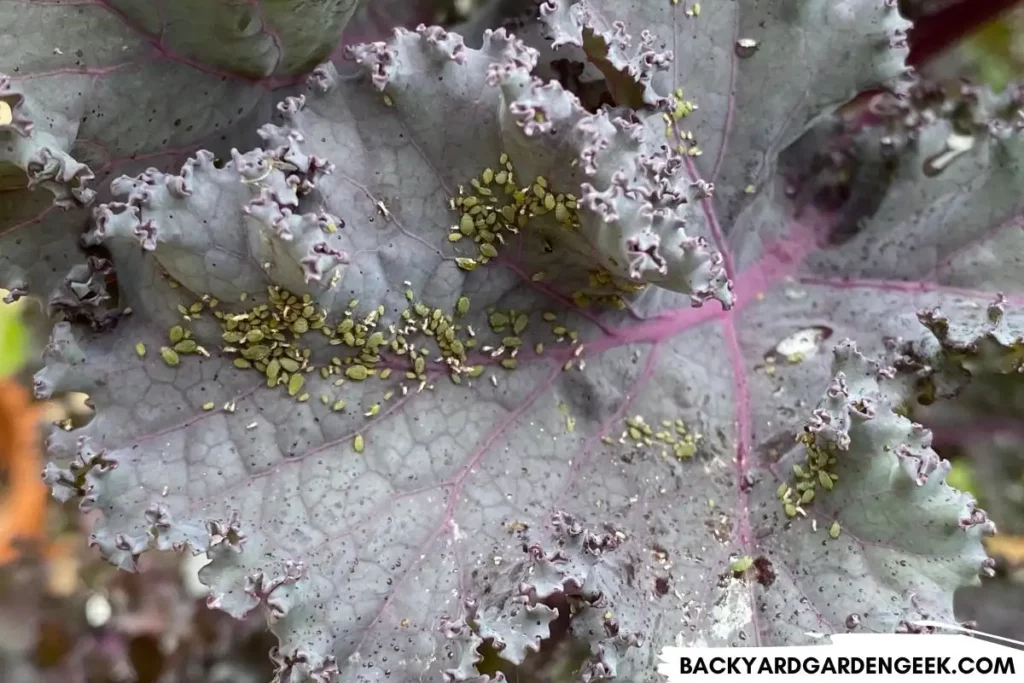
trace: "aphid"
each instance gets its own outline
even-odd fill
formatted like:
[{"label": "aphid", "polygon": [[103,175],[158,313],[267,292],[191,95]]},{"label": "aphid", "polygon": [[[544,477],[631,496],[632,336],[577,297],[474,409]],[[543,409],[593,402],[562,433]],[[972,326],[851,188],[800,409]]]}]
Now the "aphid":
[{"label": "aphid", "polygon": [[177,352],[170,348],[163,345],[160,350],[162,358],[167,365],[172,367],[177,366],[180,362],[180,358]]},{"label": "aphid", "polygon": [[749,556],[744,556],[734,560],[731,564],[731,568],[734,573],[740,574],[750,569],[753,564],[753,558]]},{"label": "aphid", "polygon": [[208,411],[213,410],[215,406],[215,402],[209,401],[211,402],[207,402],[202,405],[203,410]]},{"label": "aphid", "polygon": [[197,350],[197,345],[195,341],[191,339],[183,339],[174,345],[173,349],[177,352],[187,354],[193,353]]},{"label": "aphid", "polygon": [[296,373],[291,376],[288,381],[288,392],[290,396],[295,396],[300,390],[304,384],[304,377],[300,374]]},{"label": "aphid", "polygon": [[145,357],[146,353],[146,346],[140,342],[135,345],[135,350],[139,357]]},{"label": "aphid", "polygon": [[353,442],[353,447],[356,453],[362,453],[364,449],[364,439],[362,435],[355,435]]},{"label": "aphid", "polygon": [[371,407],[363,416],[370,417],[375,416],[379,414],[380,408],[380,404],[375,402]]},{"label": "aphid", "polygon": [[365,366],[356,364],[348,367],[345,372],[347,377],[353,380],[360,381],[365,380],[369,373],[368,372]]},{"label": "aphid", "polygon": [[840,536],[841,532],[841,526],[838,521],[834,521],[830,527],[828,532],[831,539],[836,539]]}]

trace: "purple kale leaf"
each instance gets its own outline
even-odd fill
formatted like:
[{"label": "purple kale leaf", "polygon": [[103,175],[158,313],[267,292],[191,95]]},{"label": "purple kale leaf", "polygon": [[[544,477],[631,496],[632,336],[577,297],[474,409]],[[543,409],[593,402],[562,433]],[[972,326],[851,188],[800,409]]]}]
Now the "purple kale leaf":
[{"label": "purple kale leaf", "polygon": [[[1019,99],[929,89],[903,70],[902,21],[891,6],[875,0],[626,4],[564,1],[541,3],[538,23],[521,27],[532,46],[502,30],[485,33],[478,49],[437,26],[397,32],[389,42],[352,46],[343,65],[323,64],[257,128],[258,147],[233,132],[222,160],[201,149],[173,173],[155,167],[110,182],[111,201],[95,202],[84,244],[107,252],[118,281],[116,323],[81,325],[66,301],[36,381],[36,392],[86,391],[98,409],[87,427],[52,433],[47,478],[57,494],[101,513],[92,539],[110,561],[129,570],[145,550],[186,548],[212,556],[202,574],[215,605],[238,617],[262,608],[281,644],[273,653],[280,681],[503,677],[517,667],[543,681],[567,670],[583,680],[654,680],[654,654],[666,644],[796,644],[820,632],[921,630],[921,619],[953,620],[953,592],[991,568],[979,539],[993,527],[971,499],[944,484],[948,466],[932,449],[930,432],[910,418],[934,404],[960,408],[985,369],[1012,367],[1016,347],[1011,276],[1014,237],[1021,213]],[[857,117],[837,109],[861,89],[891,89]],[[43,239],[27,227],[26,246]]]},{"label": "purple kale leaf", "polygon": [[225,153],[234,145],[250,146],[256,142],[253,132],[272,105],[275,91],[295,84],[333,51],[342,29],[356,8],[356,0],[329,0],[311,8],[306,2],[242,3],[219,0],[164,3],[123,0],[56,2],[1,0],[0,31],[16,38],[0,62],[0,213],[0,284],[17,296],[30,292],[47,299],[63,284],[80,290],[90,274],[68,270],[86,261],[77,249],[77,239],[90,219],[85,207],[106,198],[106,181],[122,174],[134,175],[150,167],[179,168],[183,160],[203,147]]}]

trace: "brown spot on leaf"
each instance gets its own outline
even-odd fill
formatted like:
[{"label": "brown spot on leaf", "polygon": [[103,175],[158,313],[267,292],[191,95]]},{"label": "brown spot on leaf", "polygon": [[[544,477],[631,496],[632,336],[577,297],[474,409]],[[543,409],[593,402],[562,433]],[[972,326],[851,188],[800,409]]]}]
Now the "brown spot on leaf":
[{"label": "brown spot on leaf", "polygon": [[767,589],[775,582],[776,576],[773,566],[770,560],[763,556],[759,556],[754,561],[755,576],[758,583]]}]

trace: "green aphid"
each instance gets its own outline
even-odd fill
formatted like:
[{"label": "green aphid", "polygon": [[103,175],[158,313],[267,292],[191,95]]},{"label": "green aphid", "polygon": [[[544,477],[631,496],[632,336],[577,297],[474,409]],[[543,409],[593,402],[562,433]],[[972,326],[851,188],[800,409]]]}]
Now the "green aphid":
[{"label": "green aphid", "polygon": [[642,434],[638,428],[634,427],[629,427],[628,430],[630,437],[634,440],[639,442],[642,438]]},{"label": "green aphid", "polygon": [[800,500],[802,504],[809,504],[814,500],[815,496],[815,489],[807,489],[802,495]]},{"label": "green aphid", "polygon": [[304,318],[300,317],[295,320],[291,325],[291,329],[294,334],[299,335],[305,334],[308,331],[309,327],[308,321]]},{"label": "green aphid", "polygon": [[356,453],[362,453],[364,449],[364,439],[362,435],[355,435],[353,442],[353,447]]},{"label": "green aphid", "polygon": [[522,345],[522,340],[518,337],[511,336],[509,337],[504,337],[502,340],[502,344],[507,347],[516,348]]},{"label": "green aphid", "polygon": [[174,345],[173,349],[180,354],[190,354],[196,352],[197,345],[195,341],[191,339],[183,339]]},{"label": "green aphid", "polygon": [[180,362],[180,358],[177,352],[170,348],[171,347],[162,346],[160,350],[161,356],[164,361],[167,365],[172,367],[177,366]]},{"label": "green aphid", "polygon": [[777,497],[781,499],[785,497],[786,493],[790,490],[789,484],[784,482],[778,487],[777,492]]},{"label": "green aphid", "polygon": [[495,258],[498,254],[496,248],[491,244],[484,242],[479,245],[479,250],[482,255],[488,258]]},{"label": "green aphid", "polygon": [[225,342],[232,343],[238,343],[242,341],[245,337],[242,333],[235,331],[226,331],[222,334],[222,338]]},{"label": "green aphid", "polygon": [[421,356],[417,356],[414,361],[414,372],[418,375],[422,375],[425,370],[425,359]]},{"label": "green aphid", "polygon": [[828,473],[823,470],[819,470],[818,475],[819,482],[821,483],[822,487],[829,491],[833,490],[834,486],[833,480]]},{"label": "green aphid", "polygon": [[383,370],[382,370],[379,375],[380,380],[385,380],[389,378],[392,372],[392,370],[388,368]]},{"label": "green aphid", "polygon": [[275,384],[282,368],[281,362],[277,359],[273,359],[266,365],[265,374],[268,380],[271,385]]},{"label": "green aphid", "polygon": [[461,216],[459,226],[460,232],[464,235],[469,236],[475,233],[475,222],[472,216],[467,213]]},{"label": "green aphid", "polygon": [[290,396],[295,396],[300,391],[304,384],[304,376],[300,373],[295,373],[289,377],[287,388]]},{"label": "green aphid", "polygon": [[240,369],[248,369],[252,367],[252,363],[244,358],[236,358],[232,361],[234,366]]},{"label": "green aphid", "polygon": [[183,327],[179,325],[175,325],[169,329],[168,336],[171,343],[174,344],[182,340],[185,336]]},{"label": "green aphid", "polygon": [[210,411],[214,409],[215,405],[215,403],[211,401],[212,402],[207,402],[202,405],[203,410],[208,411]]},{"label": "green aphid", "polygon": [[360,381],[365,380],[369,373],[365,366],[356,364],[348,367],[345,372],[347,377],[353,380]]},{"label": "green aphid", "polygon": [[344,400],[338,399],[332,406],[332,411],[340,411],[345,407],[346,403]]},{"label": "green aphid", "polygon": [[300,367],[299,362],[291,358],[282,357],[279,361],[281,368],[289,373],[293,373],[298,371]]},{"label": "green aphid", "polygon": [[510,323],[509,318],[507,315],[498,312],[494,312],[489,317],[489,324],[495,332],[499,331]]},{"label": "green aphid", "polygon": [[544,312],[542,316],[543,320],[547,322],[552,322],[557,319],[557,315],[552,312]]},{"label": "green aphid", "polygon": [[456,309],[459,314],[464,316],[469,312],[471,303],[469,298],[465,296],[461,296],[458,300],[456,305]]},{"label": "green aphid", "polygon": [[371,334],[367,340],[366,345],[375,348],[381,346],[385,341],[383,333],[378,331]]},{"label": "green aphid", "polygon": [[734,560],[731,564],[731,568],[734,573],[741,574],[749,569],[753,566],[753,558],[749,556],[744,556]]},{"label": "green aphid", "polygon": [[800,478],[805,478],[807,475],[806,471],[804,470],[802,466],[798,464],[794,464],[792,468],[794,475]]},{"label": "green aphid", "polygon": [[784,511],[787,517],[792,518],[796,516],[797,512],[796,506],[791,503],[784,503]]},{"label": "green aphid", "polygon": [[146,346],[140,342],[135,345],[135,350],[139,357],[145,357],[146,353]]},{"label": "green aphid", "polygon": [[472,271],[476,269],[478,265],[477,259],[468,258],[462,257],[464,258],[456,258],[455,260],[458,267],[463,270],[468,271]]},{"label": "green aphid", "polygon": [[258,361],[266,359],[270,354],[270,348],[264,345],[255,345],[246,348],[241,351],[243,357],[251,361]]},{"label": "green aphid", "polygon": [[834,521],[830,527],[828,533],[830,538],[836,539],[840,536],[841,532],[841,526],[838,521]]},{"label": "green aphid", "polygon": [[381,407],[379,403],[374,403],[371,407],[365,414],[366,417],[372,417],[378,415],[380,411],[380,407]]},{"label": "green aphid", "polygon": [[484,366],[480,365],[476,365],[471,368],[468,372],[471,378],[476,378],[482,375],[485,370]]},{"label": "green aphid", "polygon": [[528,325],[529,321],[529,317],[525,314],[520,314],[515,319],[513,328],[516,335],[520,335],[524,331]]},{"label": "green aphid", "polygon": [[513,358],[506,358],[501,361],[502,367],[508,370],[515,370],[518,366],[518,361]]},{"label": "green aphid", "polygon": [[296,400],[299,402],[306,402],[310,398],[310,394],[307,392],[298,396]]}]

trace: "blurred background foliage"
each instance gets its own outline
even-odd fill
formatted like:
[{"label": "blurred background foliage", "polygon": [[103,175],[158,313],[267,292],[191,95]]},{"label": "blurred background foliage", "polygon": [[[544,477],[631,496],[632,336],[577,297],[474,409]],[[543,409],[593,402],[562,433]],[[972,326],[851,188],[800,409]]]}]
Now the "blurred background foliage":
[{"label": "blurred background foliage", "polygon": [[[242,622],[205,607],[205,590],[196,575],[205,558],[155,553],[145,555],[138,574],[119,572],[101,560],[85,541],[91,521],[74,506],[55,503],[41,482],[43,425],[70,428],[87,422],[92,412],[87,395],[75,394],[42,405],[32,402],[29,389],[46,333],[39,301],[24,299],[16,304],[0,304],[0,682],[9,683],[263,683],[271,678],[272,667],[267,654],[274,642],[257,614]],[[1016,408],[979,428],[938,430],[935,447],[954,462],[951,483],[976,495],[1001,529],[988,548],[998,561],[999,575],[980,589],[964,590],[957,596],[959,612],[984,630],[1024,641],[1024,417]],[[910,36],[913,65],[921,72],[935,78],[981,80],[999,91],[1024,76],[1024,6],[1009,0],[900,0],[901,9],[918,23]],[[375,0],[364,5],[344,37],[346,43],[385,39],[394,27],[431,23],[460,27],[471,34],[531,10],[536,0]]]}]

